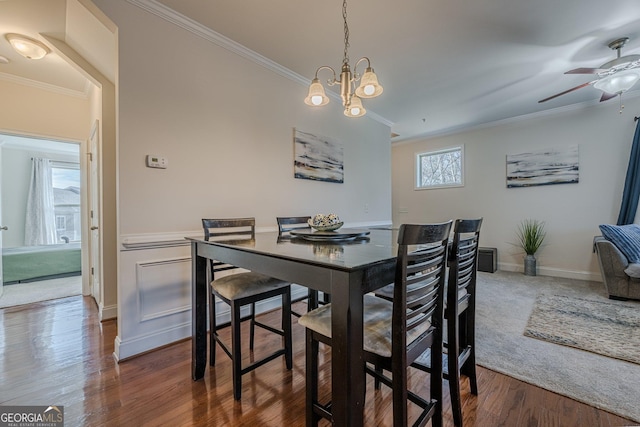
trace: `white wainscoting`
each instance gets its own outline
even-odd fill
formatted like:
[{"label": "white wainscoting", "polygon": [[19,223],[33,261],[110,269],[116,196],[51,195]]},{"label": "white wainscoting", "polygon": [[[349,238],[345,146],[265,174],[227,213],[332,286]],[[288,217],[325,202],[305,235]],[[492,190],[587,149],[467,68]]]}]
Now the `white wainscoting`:
[{"label": "white wainscoting", "polygon": [[[119,303],[118,312],[118,334],[116,338],[114,356],[119,361],[186,338],[191,337],[191,249],[188,241],[177,239],[175,232],[170,235],[136,236],[127,236],[122,239],[123,244],[120,253],[120,274],[118,286]],[[216,316],[219,323],[229,321],[229,307],[221,301],[216,301]],[[280,298],[275,298],[256,305],[256,313],[264,312],[280,306]],[[305,295],[307,291],[305,287],[295,286],[292,289],[292,298]],[[182,236],[196,234],[185,232]]]}]

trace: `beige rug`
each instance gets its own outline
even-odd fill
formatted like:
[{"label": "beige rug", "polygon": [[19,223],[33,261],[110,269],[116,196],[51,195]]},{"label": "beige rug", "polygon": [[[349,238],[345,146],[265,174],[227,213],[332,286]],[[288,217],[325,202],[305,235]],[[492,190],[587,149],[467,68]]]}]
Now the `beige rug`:
[{"label": "beige rug", "polygon": [[[590,352],[529,337],[523,334],[538,296],[543,295],[555,295],[601,301],[609,304],[603,283],[539,276],[525,276],[521,273],[499,272],[493,273],[478,273],[476,328],[477,364],[482,366],[633,420],[640,424],[640,365]],[[640,302],[627,301],[614,303],[640,311]]]},{"label": "beige rug", "polygon": [[0,298],[0,308],[4,308],[32,303],[42,301],[67,297],[82,294],[82,276],[72,276],[63,278],[8,285],[3,285],[3,292]]},{"label": "beige rug", "polygon": [[614,302],[608,302],[557,295],[539,295],[536,300],[524,334],[528,336],[558,344],[577,348],[606,356],[640,364],[640,307],[630,307]]}]

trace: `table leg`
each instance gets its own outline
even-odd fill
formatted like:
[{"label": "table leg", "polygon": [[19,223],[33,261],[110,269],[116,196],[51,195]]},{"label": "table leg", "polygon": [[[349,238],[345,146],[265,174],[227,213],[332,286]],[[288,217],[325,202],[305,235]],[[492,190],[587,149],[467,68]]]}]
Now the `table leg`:
[{"label": "table leg", "polygon": [[362,356],[363,342],[363,297],[359,283],[349,283],[357,279],[347,273],[333,272],[332,277],[331,293],[332,315],[332,411],[335,425],[342,426],[363,426],[364,402],[366,380]]},{"label": "table leg", "polygon": [[202,257],[197,255],[197,242],[191,242],[192,262],[192,380],[198,380],[203,378],[206,367],[207,345],[207,305],[208,295],[207,276],[207,258]]}]

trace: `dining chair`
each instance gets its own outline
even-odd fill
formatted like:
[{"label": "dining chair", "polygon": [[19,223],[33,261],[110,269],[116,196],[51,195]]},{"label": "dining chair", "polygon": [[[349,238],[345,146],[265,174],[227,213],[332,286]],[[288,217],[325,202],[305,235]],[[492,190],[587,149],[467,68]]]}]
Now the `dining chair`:
[{"label": "dining chair", "polygon": [[[292,369],[292,340],[290,283],[254,272],[245,272],[226,275],[216,278],[221,272],[236,269],[235,266],[222,262],[210,260],[211,293],[209,291],[210,366],[215,366],[216,342],[232,361],[233,394],[236,401],[241,399],[242,375],[284,354],[287,370]],[[269,355],[242,367],[241,338],[241,321],[250,320],[250,351],[254,350],[254,337],[255,325],[283,337],[284,346]],[[202,219],[205,240],[223,240],[246,241],[250,244],[255,237],[255,218],[232,218],[230,219]],[[282,325],[280,330],[255,320],[255,303],[280,296],[282,300]],[[215,296],[230,306],[230,322],[216,326],[216,305]],[[220,338],[218,331],[227,326],[231,326],[231,348]],[[241,316],[241,308],[250,305],[249,315]]]},{"label": "dining chair", "polygon": [[[290,231],[309,228],[309,224],[307,221],[311,219],[311,216],[297,216],[293,217],[277,217],[278,230],[280,239],[290,239]],[[329,294],[323,293],[322,301],[319,300],[319,294],[317,290],[309,289],[307,294],[296,298],[291,301],[292,304],[306,300],[308,309],[309,310],[317,307],[318,303],[325,304],[329,302],[330,298]],[[300,317],[303,313],[299,313],[292,308],[291,313],[293,316]]]},{"label": "dining chair", "polygon": [[[408,425],[408,401],[418,405],[421,411],[412,426],[424,426],[430,419],[434,427],[442,426],[442,343],[445,276],[448,242],[452,221],[439,224],[402,224],[399,230],[394,286],[394,299],[390,301],[367,293],[363,298],[363,345],[363,369],[370,375],[392,389],[393,425],[397,427]],[[318,358],[319,341],[331,346],[331,303],[300,316],[299,323],[306,327],[306,411],[307,425],[316,425],[321,417],[331,420],[331,402],[323,403],[318,401]],[[408,389],[408,369],[412,362],[429,348],[433,349],[432,353],[429,396],[425,398]],[[383,371],[391,372],[391,378]]]},{"label": "dining chair", "polygon": [[[475,323],[477,267],[480,230],[483,218],[476,219],[458,219],[455,223],[452,244],[449,253],[449,262],[448,281],[446,295],[445,316],[447,327],[447,338],[444,344],[446,356],[443,366],[443,377],[448,381],[454,422],[455,427],[463,427],[460,381],[461,373],[469,378],[470,392],[474,395],[478,395],[475,355]],[[425,355],[414,362],[412,366],[427,372],[431,370],[429,356]]]}]

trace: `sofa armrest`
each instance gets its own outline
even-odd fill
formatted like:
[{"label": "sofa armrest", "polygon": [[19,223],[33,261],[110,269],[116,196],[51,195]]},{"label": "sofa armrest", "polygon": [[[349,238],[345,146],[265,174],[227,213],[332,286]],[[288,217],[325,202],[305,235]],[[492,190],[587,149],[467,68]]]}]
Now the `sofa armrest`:
[{"label": "sofa armrest", "polygon": [[629,263],[625,256],[613,243],[601,236],[596,236],[594,239],[594,243],[595,251],[597,252],[600,263],[602,269],[603,275],[624,278],[628,278],[624,271],[628,267]]}]

